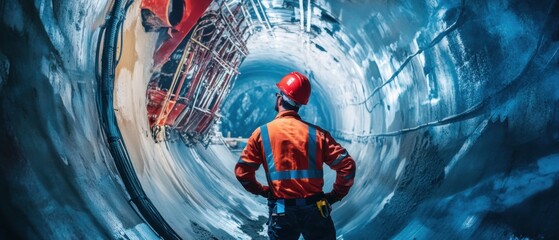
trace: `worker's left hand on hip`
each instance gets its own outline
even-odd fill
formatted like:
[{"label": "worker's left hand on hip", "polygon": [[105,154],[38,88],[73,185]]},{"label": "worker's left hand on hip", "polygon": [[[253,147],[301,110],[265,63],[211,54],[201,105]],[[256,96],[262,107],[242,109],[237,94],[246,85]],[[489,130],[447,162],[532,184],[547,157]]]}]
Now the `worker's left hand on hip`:
[{"label": "worker's left hand on hip", "polygon": [[267,186],[263,186],[263,191],[258,195],[265,197],[265,198],[269,198],[270,192],[270,188]]}]

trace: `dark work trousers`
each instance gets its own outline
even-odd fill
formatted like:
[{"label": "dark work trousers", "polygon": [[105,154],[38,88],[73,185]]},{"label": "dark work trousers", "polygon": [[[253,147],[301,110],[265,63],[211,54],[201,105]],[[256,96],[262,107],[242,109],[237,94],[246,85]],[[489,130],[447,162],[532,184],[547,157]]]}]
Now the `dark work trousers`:
[{"label": "dark work trousers", "polygon": [[276,209],[275,201],[268,201],[269,212],[268,229],[268,235],[271,240],[297,240],[302,233],[305,240],[312,240],[316,239],[325,240],[333,240],[336,238],[336,234],[333,222],[330,216],[326,218],[322,217],[318,209],[316,204],[300,206],[285,206],[285,215],[281,216],[272,216]]}]

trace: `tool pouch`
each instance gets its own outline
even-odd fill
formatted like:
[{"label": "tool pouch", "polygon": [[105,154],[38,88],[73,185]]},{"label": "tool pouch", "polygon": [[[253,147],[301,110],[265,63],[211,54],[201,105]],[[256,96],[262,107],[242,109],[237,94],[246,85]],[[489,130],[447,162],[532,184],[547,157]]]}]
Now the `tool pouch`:
[{"label": "tool pouch", "polygon": [[278,199],[275,204],[275,207],[274,207],[272,212],[272,216],[284,216],[285,214],[285,203],[284,199]]},{"label": "tool pouch", "polygon": [[323,218],[327,218],[331,215],[330,214],[331,209],[329,204],[327,200],[326,202],[326,199],[322,199],[322,200],[317,201],[317,207],[320,213]]}]

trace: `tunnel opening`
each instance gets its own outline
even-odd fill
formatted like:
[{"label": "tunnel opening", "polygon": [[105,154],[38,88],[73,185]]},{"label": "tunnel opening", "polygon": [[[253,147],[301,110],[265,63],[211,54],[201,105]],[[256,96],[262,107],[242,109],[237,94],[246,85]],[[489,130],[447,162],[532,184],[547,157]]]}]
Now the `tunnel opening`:
[{"label": "tunnel opening", "polygon": [[[275,95],[278,91],[275,85],[285,74],[294,71],[305,71],[300,67],[287,62],[283,62],[276,59],[263,59],[253,60],[253,56],[250,53],[239,69],[242,74],[238,77],[234,86],[225,101],[221,111],[222,115],[220,128],[223,135],[231,136],[233,138],[239,137],[244,138],[248,138],[251,134],[253,130],[273,119],[277,113],[274,109]],[[301,108],[299,112],[302,118],[325,127],[330,128],[331,121],[328,117],[332,112],[327,104],[319,104],[322,102],[329,102],[323,97],[327,94],[317,87],[312,92],[309,104]],[[310,82],[315,83],[318,81],[310,75]]]}]

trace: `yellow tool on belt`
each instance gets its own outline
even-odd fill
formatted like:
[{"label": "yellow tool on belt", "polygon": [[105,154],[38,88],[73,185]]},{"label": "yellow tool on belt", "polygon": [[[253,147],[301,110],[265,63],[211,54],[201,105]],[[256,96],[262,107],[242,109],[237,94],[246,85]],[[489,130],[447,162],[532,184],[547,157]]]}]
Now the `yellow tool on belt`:
[{"label": "yellow tool on belt", "polygon": [[326,199],[323,199],[316,202],[317,206],[320,212],[322,217],[324,218],[328,218],[330,215],[330,206]]}]

